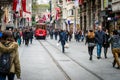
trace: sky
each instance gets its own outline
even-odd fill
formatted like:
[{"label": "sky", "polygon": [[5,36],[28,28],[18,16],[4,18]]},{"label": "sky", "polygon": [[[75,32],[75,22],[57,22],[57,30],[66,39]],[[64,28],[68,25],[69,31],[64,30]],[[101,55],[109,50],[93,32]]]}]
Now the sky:
[{"label": "sky", "polygon": [[39,4],[47,4],[49,1],[50,0],[38,0]]}]

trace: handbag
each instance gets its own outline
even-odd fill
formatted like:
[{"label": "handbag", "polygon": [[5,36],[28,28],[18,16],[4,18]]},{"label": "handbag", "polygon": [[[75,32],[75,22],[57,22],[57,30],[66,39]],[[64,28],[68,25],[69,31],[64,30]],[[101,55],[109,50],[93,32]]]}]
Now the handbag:
[{"label": "handbag", "polygon": [[58,48],[60,45],[59,43],[56,44]]},{"label": "handbag", "polygon": [[69,44],[67,43],[65,43],[64,47],[67,48],[69,48]]},{"label": "handbag", "polygon": [[88,43],[88,47],[93,47],[97,45],[94,43]]}]

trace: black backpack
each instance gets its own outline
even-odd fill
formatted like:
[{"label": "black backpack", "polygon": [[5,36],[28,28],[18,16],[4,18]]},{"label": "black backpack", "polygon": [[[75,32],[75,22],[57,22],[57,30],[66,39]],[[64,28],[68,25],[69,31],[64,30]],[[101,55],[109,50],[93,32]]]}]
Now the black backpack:
[{"label": "black backpack", "polygon": [[10,71],[10,62],[11,64],[10,57],[10,53],[2,53],[2,55],[0,57],[0,73],[4,74],[8,74]]}]

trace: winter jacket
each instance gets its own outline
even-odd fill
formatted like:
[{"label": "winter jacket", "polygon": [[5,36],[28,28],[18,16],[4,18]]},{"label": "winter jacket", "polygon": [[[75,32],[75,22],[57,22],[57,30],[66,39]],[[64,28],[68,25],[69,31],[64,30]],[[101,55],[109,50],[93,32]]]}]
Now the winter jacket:
[{"label": "winter jacket", "polygon": [[[8,47],[6,47],[3,45],[3,43],[0,42],[0,57],[2,54],[7,52],[7,53],[10,53],[10,60],[11,60],[11,65],[10,66],[12,67],[10,68],[10,73],[15,73],[17,77],[17,78],[20,78],[20,73],[21,73],[21,70],[20,70],[20,61],[19,61],[19,54],[18,54],[18,44],[15,42],[6,41],[4,44],[8,44]],[[9,43],[9,44],[8,43]]]},{"label": "winter jacket", "polygon": [[60,32],[60,36],[59,43],[61,40],[61,44],[64,45],[65,45],[66,40],[67,42],[67,37],[66,32],[62,31],[64,32]]},{"label": "winter jacket", "polygon": [[102,31],[98,31],[95,33],[95,37],[96,43],[102,45],[104,40],[104,35],[106,34]]}]

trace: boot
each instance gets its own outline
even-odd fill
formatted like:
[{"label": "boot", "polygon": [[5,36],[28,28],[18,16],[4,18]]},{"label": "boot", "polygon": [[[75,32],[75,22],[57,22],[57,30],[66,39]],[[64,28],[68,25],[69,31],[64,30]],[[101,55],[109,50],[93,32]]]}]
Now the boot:
[{"label": "boot", "polygon": [[105,58],[106,60],[107,57],[106,52],[105,54],[104,52]]},{"label": "boot", "polygon": [[115,67],[116,61],[114,60],[112,64],[113,64],[113,67]]},{"label": "boot", "polygon": [[92,56],[90,56],[89,60],[92,60]]}]

